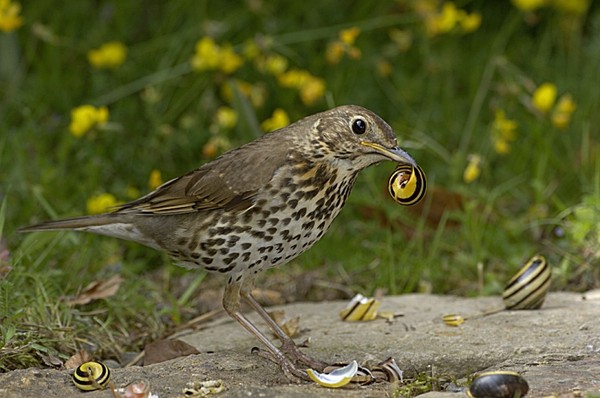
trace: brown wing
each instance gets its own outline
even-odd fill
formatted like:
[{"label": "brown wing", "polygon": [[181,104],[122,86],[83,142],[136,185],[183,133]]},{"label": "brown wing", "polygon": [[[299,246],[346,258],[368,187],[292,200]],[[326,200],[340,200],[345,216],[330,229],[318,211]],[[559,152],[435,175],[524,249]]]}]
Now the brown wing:
[{"label": "brown wing", "polygon": [[287,134],[278,132],[267,134],[257,140],[231,151],[193,171],[181,177],[168,181],[152,192],[139,199],[121,206],[117,211],[121,213],[135,213],[168,215],[190,213],[205,210],[219,209],[234,210],[243,210],[252,206],[258,190],[269,182],[276,171],[286,160],[290,151],[290,141]]}]

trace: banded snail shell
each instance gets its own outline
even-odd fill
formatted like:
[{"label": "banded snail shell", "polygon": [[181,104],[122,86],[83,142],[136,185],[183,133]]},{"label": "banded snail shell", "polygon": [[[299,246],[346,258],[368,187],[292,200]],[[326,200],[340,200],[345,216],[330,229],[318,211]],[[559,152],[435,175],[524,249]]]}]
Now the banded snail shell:
[{"label": "banded snail shell", "polygon": [[105,364],[100,362],[90,361],[91,362],[86,362],[79,366],[72,374],[72,380],[76,387],[84,391],[91,391],[101,389],[107,386],[110,380],[110,370]]},{"label": "banded snail shell", "polygon": [[509,282],[504,290],[502,297],[504,302],[505,308],[509,310],[537,309],[541,307],[551,283],[551,269],[542,255],[536,255],[529,260]]},{"label": "banded snail shell", "polygon": [[423,171],[419,166],[414,166],[407,164],[402,164],[397,167],[389,178],[388,185],[389,193],[395,201],[401,205],[410,206],[419,202],[425,195],[427,186],[425,173]]},{"label": "banded snail shell", "polygon": [[469,388],[466,395],[470,398],[517,398],[524,397],[530,389],[525,379],[515,372],[505,371],[493,371],[480,374],[473,382]]},{"label": "banded snail shell", "polygon": [[462,316],[458,314],[449,314],[443,316],[443,321],[446,325],[451,326],[459,326],[465,322],[465,318]]}]

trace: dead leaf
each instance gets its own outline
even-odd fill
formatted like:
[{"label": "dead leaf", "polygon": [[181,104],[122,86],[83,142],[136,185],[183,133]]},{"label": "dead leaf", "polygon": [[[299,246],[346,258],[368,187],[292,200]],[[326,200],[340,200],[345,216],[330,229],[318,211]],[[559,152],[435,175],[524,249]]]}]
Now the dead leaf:
[{"label": "dead leaf", "polygon": [[193,354],[198,354],[199,352],[196,348],[180,340],[175,340],[169,339],[167,340],[158,340],[148,344],[145,346],[144,365],[145,366],[150,364],[163,362],[172,359]]},{"label": "dead leaf", "polygon": [[251,291],[253,297],[263,306],[269,306],[280,305],[285,303],[285,299],[280,291],[268,289],[260,289],[256,288]]},{"label": "dead leaf", "polygon": [[274,310],[272,311],[268,311],[269,316],[278,324],[281,325],[283,322],[285,318],[285,311],[283,310]]},{"label": "dead leaf", "polygon": [[38,354],[42,360],[42,361],[46,366],[58,369],[62,367],[63,363],[58,356],[48,354],[48,355],[40,353],[38,353]]},{"label": "dead leaf", "polygon": [[67,300],[67,303],[73,305],[81,305],[86,304],[94,300],[106,298],[115,295],[118,290],[123,279],[120,275],[115,275],[107,280],[101,280],[95,281],[89,284],[77,297]]},{"label": "dead leaf", "polygon": [[12,267],[8,265],[2,265],[0,262],[0,280],[1,280],[5,279],[8,274],[12,271]]},{"label": "dead leaf", "polygon": [[298,316],[296,317],[295,317],[285,321],[281,326],[281,327],[286,334],[290,337],[295,337],[300,331],[300,317]]},{"label": "dead leaf", "polygon": [[299,334],[300,330],[300,318],[299,316],[290,319],[286,319],[284,310],[276,310],[269,312],[269,315],[281,328],[289,337],[294,337]]},{"label": "dead leaf", "polygon": [[89,352],[82,350],[81,350],[75,354],[68,359],[65,363],[65,367],[67,370],[74,369],[75,369],[85,362],[88,362],[92,360],[92,356]]}]

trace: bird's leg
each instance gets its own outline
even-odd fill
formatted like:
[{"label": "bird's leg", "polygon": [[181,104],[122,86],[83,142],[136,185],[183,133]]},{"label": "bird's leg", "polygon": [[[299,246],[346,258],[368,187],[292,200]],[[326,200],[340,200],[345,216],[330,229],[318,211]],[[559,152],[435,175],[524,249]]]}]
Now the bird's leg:
[{"label": "bird's leg", "polygon": [[277,336],[281,340],[282,344],[280,350],[288,354],[292,359],[319,371],[323,371],[329,364],[313,358],[301,351],[292,338],[287,335],[281,328],[271,317],[267,312],[256,300],[251,294],[249,290],[243,289],[240,292],[241,297],[258,313]]},{"label": "bird's leg", "polygon": [[267,349],[272,355],[274,360],[281,368],[286,376],[291,380],[295,381],[299,378],[303,380],[310,380],[306,372],[297,368],[270,340],[247,319],[239,310],[240,304],[240,293],[241,283],[231,283],[226,285],[223,301],[223,307],[227,313],[247,330],[254,335],[265,345]]}]

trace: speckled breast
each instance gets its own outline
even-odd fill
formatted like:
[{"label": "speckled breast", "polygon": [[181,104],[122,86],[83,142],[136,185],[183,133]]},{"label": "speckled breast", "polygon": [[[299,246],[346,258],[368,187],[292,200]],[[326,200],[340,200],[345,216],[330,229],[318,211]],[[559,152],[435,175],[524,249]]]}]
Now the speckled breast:
[{"label": "speckled breast", "polygon": [[[188,238],[182,238],[179,251],[170,254],[186,266],[229,274],[238,281],[246,274],[258,273],[263,270],[288,262],[309,248],[322,237],[343,206],[351,190],[356,174],[343,174],[325,166],[296,166],[287,170],[279,170],[268,185],[258,192],[253,206],[243,211],[224,211],[215,212],[207,216],[213,218],[208,228],[195,232],[190,232]],[[185,230],[193,231],[192,227]]]}]

